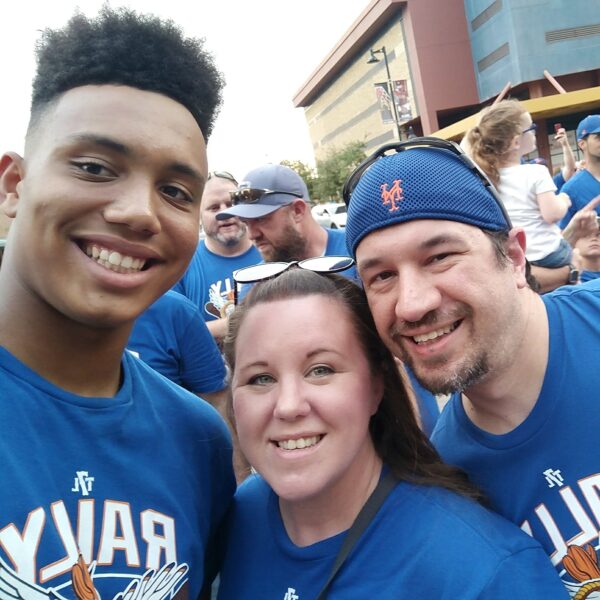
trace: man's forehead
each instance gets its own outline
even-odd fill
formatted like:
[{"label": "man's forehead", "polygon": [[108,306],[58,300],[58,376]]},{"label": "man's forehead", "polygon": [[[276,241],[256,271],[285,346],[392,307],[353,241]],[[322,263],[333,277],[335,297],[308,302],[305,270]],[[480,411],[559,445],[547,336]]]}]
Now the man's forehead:
[{"label": "man's forehead", "polygon": [[205,188],[205,192],[210,195],[223,194],[230,194],[228,193],[234,191],[238,188],[233,182],[225,178],[213,176],[207,181]]},{"label": "man's forehead", "polygon": [[237,189],[233,182],[221,178],[211,177],[206,183],[202,198],[202,207],[206,208],[212,205],[217,205],[224,202],[231,206],[232,201],[229,193]]},{"label": "man's forehead", "polygon": [[82,86],[68,90],[39,116],[33,132],[28,138],[27,152],[34,149],[38,142],[43,141],[54,146],[88,141],[93,144],[93,139],[112,140],[124,147],[135,146],[143,151],[166,150],[172,154],[174,162],[189,166],[191,170],[204,181],[207,172],[206,153],[204,137],[191,113],[181,104],[161,94],[126,86],[101,85],[97,86]]},{"label": "man's forehead", "polygon": [[356,251],[357,261],[368,254],[370,258],[376,258],[378,254],[385,256],[394,248],[407,245],[415,249],[431,247],[441,243],[466,239],[473,240],[479,237],[483,238],[483,231],[478,227],[455,221],[436,219],[416,219],[416,220],[399,223],[375,230],[367,234],[358,245]]},{"label": "man's forehead", "polygon": [[143,118],[154,126],[170,127],[183,135],[189,135],[190,131],[197,131],[204,141],[204,137],[193,116],[184,105],[169,97],[160,93],[144,90],[130,86],[106,84],[107,85],[88,85],[71,88],[63,93],[41,110],[41,114],[37,120],[40,125],[50,126],[55,125],[61,128],[73,129],[94,127],[100,124],[119,127],[120,122],[128,120],[132,117]]}]

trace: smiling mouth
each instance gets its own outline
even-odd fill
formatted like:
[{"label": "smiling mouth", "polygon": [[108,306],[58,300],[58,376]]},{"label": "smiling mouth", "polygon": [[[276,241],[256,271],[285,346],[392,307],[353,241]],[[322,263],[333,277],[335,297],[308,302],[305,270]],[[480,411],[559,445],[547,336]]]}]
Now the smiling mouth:
[{"label": "smiling mouth", "polygon": [[323,439],[323,435],[309,437],[285,440],[282,440],[275,442],[278,447],[285,450],[292,451],[298,449],[302,449],[311,447],[316,445]]},{"label": "smiling mouth", "polygon": [[460,321],[457,321],[452,324],[443,328],[423,334],[415,336],[411,338],[417,345],[422,345],[435,340],[450,333],[456,329],[460,323]]},{"label": "smiling mouth", "polygon": [[116,273],[125,274],[137,273],[148,267],[148,260],[122,254],[116,251],[103,248],[95,244],[86,244],[83,249],[86,254],[95,262],[101,266]]}]

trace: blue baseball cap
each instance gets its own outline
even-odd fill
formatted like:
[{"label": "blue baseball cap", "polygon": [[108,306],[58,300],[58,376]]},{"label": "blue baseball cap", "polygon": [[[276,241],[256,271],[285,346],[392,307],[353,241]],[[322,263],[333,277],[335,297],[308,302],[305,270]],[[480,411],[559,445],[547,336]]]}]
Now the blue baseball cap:
[{"label": "blue baseball cap", "polygon": [[510,221],[492,185],[466,155],[459,155],[444,149],[416,147],[377,159],[362,175],[350,197],[345,233],[348,250],[355,258],[357,246],[366,235],[381,228],[413,220],[430,219],[457,221],[492,231],[507,231],[511,229]]},{"label": "blue baseball cap", "polygon": [[249,172],[240,183],[237,192],[232,192],[233,197],[238,196],[234,205],[216,214],[216,220],[224,220],[234,217],[240,217],[248,219],[253,219],[263,217],[281,208],[290,204],[296,199],[302,199],[308,203],[309,195],[305,182],[293,169],[279,164],[267,164]]},{"label": "blue baseball cap", "polygon": [[600,133],[600,115],[589,115],[582,120],[579,124],[576,131],[576,136],[578,142],[588,136],[586,135]]}]

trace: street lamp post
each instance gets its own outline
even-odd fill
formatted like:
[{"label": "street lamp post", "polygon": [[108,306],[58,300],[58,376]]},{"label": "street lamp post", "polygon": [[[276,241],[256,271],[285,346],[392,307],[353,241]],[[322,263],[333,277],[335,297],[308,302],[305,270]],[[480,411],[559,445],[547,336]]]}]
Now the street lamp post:
[{"label": "street lamp post", "polygon": [[401,131],[397,109],[391,76],[385,46],[383,46],[379,49],[370,49],[370,57],[367,62],[367,64],[371,64],[379,62],[379,59],[374,55],[379,54],[383,54],[384,61],[387,75],[388,91],[392,105],[395,124],[399,141],[402,141]]}]

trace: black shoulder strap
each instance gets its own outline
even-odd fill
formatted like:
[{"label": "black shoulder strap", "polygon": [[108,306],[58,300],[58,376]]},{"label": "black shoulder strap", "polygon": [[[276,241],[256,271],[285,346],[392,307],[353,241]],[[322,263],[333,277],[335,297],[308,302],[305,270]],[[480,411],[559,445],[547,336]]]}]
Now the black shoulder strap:
[{"label": "black shoulder strap", "polygon": [[325,600],[330,586],[347,557],[362,534],[368,526],[389,494],[399,481],[389,471],[380,481],[357,516],[346,536],[333,564],[330,574],[325,584],[317,597],[317,600]]}]

